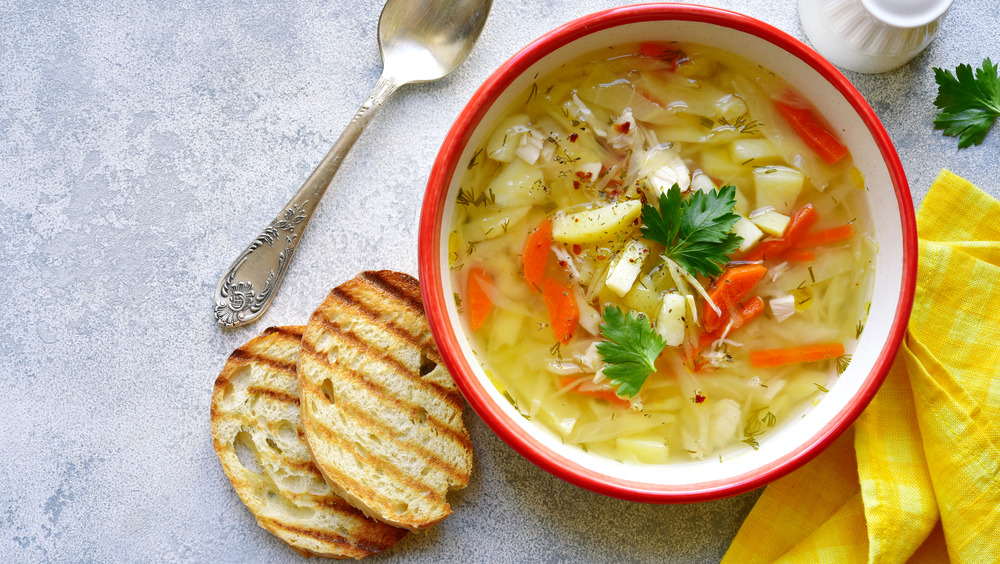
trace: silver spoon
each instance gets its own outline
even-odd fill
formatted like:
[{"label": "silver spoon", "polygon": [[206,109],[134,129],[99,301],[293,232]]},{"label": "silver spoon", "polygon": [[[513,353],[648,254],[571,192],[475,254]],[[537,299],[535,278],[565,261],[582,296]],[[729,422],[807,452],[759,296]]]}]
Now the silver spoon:
[{"label": "silver spoon", "polygon": [[379,43],[383,64],[383,71],[372,92],[322,161],[280,213],[233,263],[221,279],[216,289],[214,311],[216,321],[223,326],[234,327],[250,323],[258,319],[270,304],[286,272],[293,254],[313,213],[344,158],[377,111],[401,85],[438,80],[455,69],[468,55],[484,26],[493,0],[388,0],[382,11],[378,25]]}]

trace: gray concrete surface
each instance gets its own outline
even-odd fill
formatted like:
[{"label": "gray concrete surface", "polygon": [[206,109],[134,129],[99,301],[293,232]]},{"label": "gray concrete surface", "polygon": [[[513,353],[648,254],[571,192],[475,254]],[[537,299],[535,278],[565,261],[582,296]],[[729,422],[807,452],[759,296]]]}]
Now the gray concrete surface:
[{"label": "gray concrete surface", "polygon": [[[433,158],[451,122],[479,83],[504,60],[541,33],[572,18],[625,2],[609,0],[497,0],[479,46],[464,66],[447,81],[404,89],[382,110],[346,161],[315,218],[273,307],[256,326],[228,332],[215,327],[210,306],[215,284],[228,263],[266,224],[322,157],[367,94],[380,70],[375,31],[382,0],[310,0],[48,1],[14,0],[0,4],[0,427],[0,560],[7,562],[293,562],[301,559],[257,525],[232,490],[212,449],[208,426],[210,389],[229,351],[269,325],[302,323],[330,288],[364,269],[387,268],[417,273],[418,206]],[[466,415],[478,458],[470,487],[452,498],[456,513],[441,525],[371,560],[409,562],[711,562],[718,561],[759,492],[697,505],[653,506],[608,499],[563,483],[518,457],[470,411]],[[1000,195],[1000,125],[982,146],[963,150],[932,128],[935,86],[931,69],[1000,58],[1000,9],[994,0],[958,0],[931,49],[900,70],[873,76],[846,73],[872,104],[898,147],[917,203],[943,166]],[[794,1],[716,0],[707,3],[756,16],[802,39]]]}]

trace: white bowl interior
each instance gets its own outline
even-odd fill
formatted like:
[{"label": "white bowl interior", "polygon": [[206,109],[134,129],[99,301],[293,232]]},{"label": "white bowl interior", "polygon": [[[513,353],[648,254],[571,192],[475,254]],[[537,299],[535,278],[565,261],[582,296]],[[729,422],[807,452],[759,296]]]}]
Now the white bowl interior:
[{"label": "white bowl interior", "polygon": [[[759,63],[783,78],[810,100],[840,134],[867,180],[874,233],[878,246],[870,313],[849,367],[817,405],[806,411],[799,421],[782,427],[761,438],[759,450],[743,449],[737,454],[723,455],[724,463],[714,459],[658,466],[628,465],[563,444],[553,433],[525,419],[504,398],[482,370],[462,332],[463,324],[453,301],[448,300],[447,311],[473,375],[510,422],[556,456],[594,473],[664,489],[713,482],[726,482],[751,475],[790,456],[830,432],[831,423],[841,418],[869,377],[890,334],[903,286],[903,225],[901,209],[885,159],[870,130],[848,100],[813,67],[777,45],[746,32],[695,21],[650,21],[617,26],[584,36],[543,57],[514,80],[480,121],[458,162],[467,162],[491,125],[506,108],[529,87],[535,75],[542,75],[577,57],[606,46],[643,40],[676,41],[705,44],[727,49]],[[449,275],[447,242],[455,198],[465,167],[457,167],[451,181],[443,216],[440,254],[444,296],[457,292]]]}]

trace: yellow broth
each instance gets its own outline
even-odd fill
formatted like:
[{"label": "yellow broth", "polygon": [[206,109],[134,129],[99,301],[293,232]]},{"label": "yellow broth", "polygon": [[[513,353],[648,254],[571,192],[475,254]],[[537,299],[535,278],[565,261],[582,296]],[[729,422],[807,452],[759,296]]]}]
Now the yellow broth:
[{"label": "yellow broth", "polygon": [[[864,180],[848,154],[830,164],[778,107],[787,102],[815,111],[779,77],[730,53],[691,44],[624,45],[583,57],[539,78],[495,124],[468,164],[455,207],[448,248],[458,308],[468,324],[471,344],[487,374],[521,414],[569,444],[625,462],[655,464],[719,456],[751,448],[776,427],[793,421],[829,390],[849,362],[850,355],[764,367],[751,364],[750,353],[837,342],[850,352],[864,325],[875,250]],[[819,217],[810,234],[851,225],[853,236],[747,262],[765,265],[767,273],[751,292],[765,303],[764,312],[742,326],[705,333],[706,290],[712,287],[711,277],[686,275],[661,257],[665,247],[644,237],[635,210],[640,204],[658,205],[657,196],[676,184],[686,195],[736,186],[734,211],[755,228],[768,228],[756,244],[730,254],[732,268],[766,241],[786,235],[781,225],[809,203]],[[646,317],[651,329],[674,340],[656,358],[655,369],[634,397],[622,397],[602,371],[607,368],[595,345],[601,341],[602,314],[608,304]],[[522,260],[527,238],[547,219],[564,227],[552,242],[544,276],[563,284],[580,313],[570,338],[561,339],[539,288],[526,280]],[[565,219],[598,208],[608,212],[597,220],[605,229],[588,231]],[[677,319],[663,313],[668,298],[685,313]],[[631,280],[623,255],[638,268]]]}]

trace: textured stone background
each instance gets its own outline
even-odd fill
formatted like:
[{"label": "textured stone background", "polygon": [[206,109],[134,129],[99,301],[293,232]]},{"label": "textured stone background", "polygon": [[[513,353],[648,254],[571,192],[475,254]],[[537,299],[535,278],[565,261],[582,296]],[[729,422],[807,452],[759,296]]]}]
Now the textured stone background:
[{"label": "textured stone background", "polygon": [[[381,69],[375,31],[382,0],[62,1],[13,0],[0,4],[0,413],[0,553],[5,561],[195,562],[296,561],[299,557],[258,527],[233,492],[211,447],[208,422],[211,386],[229,351],[269,325],[302,323],[330,288],[364,269],[387,268],[415,273],[418,208],[431,163],[450,123],[479,83],[505,59],[541,33],[570,19],[624,2],[609,0],[497,0],[479,46],[458,73],[439,83],[404,89],[385,106],[349,156],[319,210],[272,308],[256,326],[226,333],[215,326],[210,307],[215,284],[227,265],[273,216],[316,165],[372,87]],[[453,499],[456,512],[444,524],[373,560],[428,562],[614,561],[717,562],[758,493],[711,503],[681,506],[651,506],[608,499],[560,482],[514,454],[470,410],[467,415],[478,457],[472,485]],[[1000,127],[983,146],[957,151],[957,143],[932,129],[934,85],[931,69],[1000,58],[996,0],[959,0],[931,49],[901,70],[873,77],[847,73],[882,118],[901,155],[917,203],[941,167],[948,167],[996,195],[1000,192]],[[758,17],[802,39],[794,0],[722,0],[706,2]]]}]

